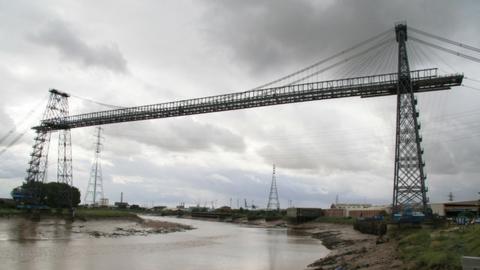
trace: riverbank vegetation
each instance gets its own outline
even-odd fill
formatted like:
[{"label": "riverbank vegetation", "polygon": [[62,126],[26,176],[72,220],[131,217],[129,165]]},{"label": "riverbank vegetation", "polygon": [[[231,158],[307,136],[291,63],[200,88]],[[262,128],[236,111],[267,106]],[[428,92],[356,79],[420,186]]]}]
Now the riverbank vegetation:
[{"label": "riverbank vegetation", "polygon": [[56,209],[76,207],[80,202],[80,191],[75,187],[65,183],[51,182],[47,183],[31,181],[24,183],[19,187],[12,189],[11,195],[18,205],[24,208],[58,208]]},{"label": "riverbank vegetation", "polygon": [[390,231],[390,236],[398,242],[397,246],[400,258],[406,263],[411,264],[410,269],[461,269],[461,256],[480,256],[480,226],[476,225],[468,227],[456,227],[439,229],[419,228],[407,228],[403,229],[395,228]]}]

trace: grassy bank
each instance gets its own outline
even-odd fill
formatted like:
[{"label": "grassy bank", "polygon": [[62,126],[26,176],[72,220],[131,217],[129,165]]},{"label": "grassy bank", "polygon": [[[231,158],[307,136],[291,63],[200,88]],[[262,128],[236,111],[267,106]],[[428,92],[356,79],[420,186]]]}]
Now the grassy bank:
[{"label": "grassy bank", "polygon": [[398,248],[401,259],[406,263],[408,263],[411,269],[461,269],[461,256],[480,256],[480,226],[473,226],[468,228],[436,229],[438,230],[428,229],[400,229],[396,228],[390,231],[390,235],[398,241]]}]

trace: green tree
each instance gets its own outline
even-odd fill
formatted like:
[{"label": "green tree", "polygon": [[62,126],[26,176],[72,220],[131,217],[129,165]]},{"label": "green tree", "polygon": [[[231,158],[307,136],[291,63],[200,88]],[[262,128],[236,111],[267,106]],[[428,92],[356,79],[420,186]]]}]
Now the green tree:
[{"label": "green tree", "polygon": [[61,208],[76,207],[80,202],[80,192],[77,188],[64,183],[51,182],[47,183],[35,182],[28,182],[19,187],[15,188],[11,193],[14,198],[20,202],[26,204],[34,204],[45,205],[51,208]]}]

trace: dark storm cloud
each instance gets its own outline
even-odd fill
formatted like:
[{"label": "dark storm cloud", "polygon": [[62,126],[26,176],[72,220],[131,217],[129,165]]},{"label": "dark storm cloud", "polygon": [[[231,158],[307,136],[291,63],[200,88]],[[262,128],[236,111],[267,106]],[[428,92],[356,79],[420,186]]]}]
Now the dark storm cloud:
[{"label": "dark storm cloud", "polygon": [[107,69],[119,73],[127,73],[127,62],[117,46],[113,44],[107,45],[91,45],[80,39],[80,37],[66,24],[68,23],[58,20],[50,21],[39,30],[35,34],[31,35],[31,39],[38,44],[55,48],[66,61],[74,61],[82,65],[89,67],[98,67]]},{"label": "dark storm cloud", "polygon": [[[268,70],[278,70],[279,66],[290,64],[305,65],[342,50],[379,33],[393,27],[394,23],[401,20],[408,20],[408,24],[415,25],[421,25],[423,29],[428,28],[450,32],[457,27],[458,23],[453,19],[459,12],[455,2],[451,1],[425,1],[421,3],[414,1],[310,1],[303,0],[295,1],[281,0],[277,1],[205,1],[210,10],[206,13],[206,34],[213,42],[218,42],[230,50],[236,61],[246,64],[253,73],[264,72]],[[437,25],[449,24],[441,29],[437,29]],[[392,29],[392,38],[394,33]]]}]

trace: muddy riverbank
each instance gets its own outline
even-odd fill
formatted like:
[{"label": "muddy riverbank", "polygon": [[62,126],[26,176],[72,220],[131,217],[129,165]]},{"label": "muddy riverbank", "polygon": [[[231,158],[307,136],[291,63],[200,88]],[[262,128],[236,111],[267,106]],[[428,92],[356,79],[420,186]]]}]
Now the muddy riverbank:
[{"label": "muddy riverbank", "polygon": [[397,256],[395,250],[395,243],[392,241],[377,241],[377,236],[363,234],[354,230],[351,225],[335,224],[327,223],[312,222],[308,223],[289,227],[291,230],[300,231],[310,234],[315,238],[320,239],[323,245],[332,251],[325,257],[320,259],[309,265],[310,269],[320,270],[341,269],[401,269],[402,263]]},{"label": "muddy riverbank", "polygon": [[354,230],[352,224],[343,224],[320,222],[310,222],[298,225],[287,224],[284,220],[268,221],[264,219],[252,220],[242,219],[226,220],[184,217],[185,219],[202,220],[231,223],[262,228],[279,228],[286,227],[292,234],[308,235],[313,238],[321,240],[322,245],[330,250],[327,256],[324,256],[308,265],[309,269],[319,270],[328,269],[344,270],[351,269],[402,269],[402,262],[397,256],[395,250],[396,243],[392,240],[383,239],[379,241],[378,237],[373,235],[363,234]]}]

